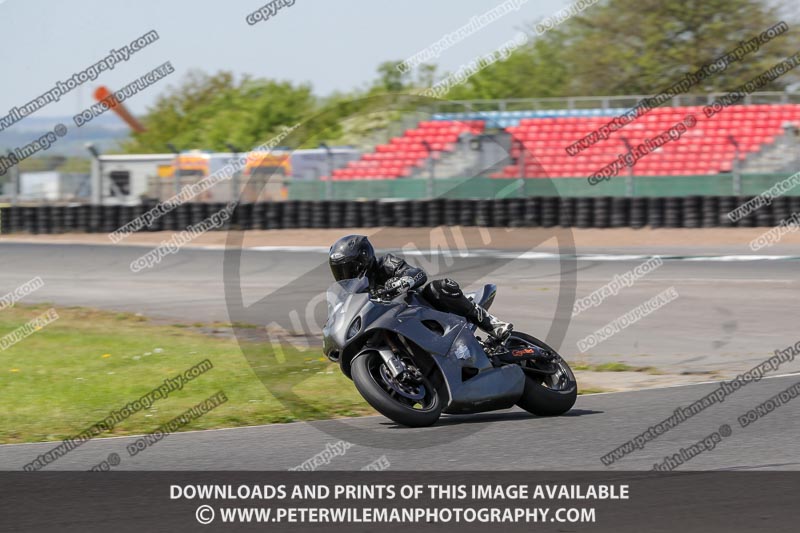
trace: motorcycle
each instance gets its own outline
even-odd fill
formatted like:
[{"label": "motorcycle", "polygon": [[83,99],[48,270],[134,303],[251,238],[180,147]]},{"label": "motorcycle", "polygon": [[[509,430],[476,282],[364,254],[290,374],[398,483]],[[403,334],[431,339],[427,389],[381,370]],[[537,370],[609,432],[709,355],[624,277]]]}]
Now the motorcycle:
[{"label": "motorcycle", "polygon": [[[542,341],[530,335],[515,331],[502,343],[489,336],[484,339],[476,335],[476,327],[461,316],[436,310],[415,290],[393,296],[371,292],[368,279],[363,277],[335,282],[327,291],[328,319],[323,329],[323,351],[330,360],[338,363],[343,373],[353,381],[358,391],[373,408],[398,424],[411,427],[421,427],[433,425],[442,414],[469,414],[510,408],[516,405],[533,414],[541,416],[557,416],[569,411],[577,399],[577,383],[570,367],[557,352]],[[487,310],[496,296],[496,286],[488,283],[480,291],[465,295]]]}]

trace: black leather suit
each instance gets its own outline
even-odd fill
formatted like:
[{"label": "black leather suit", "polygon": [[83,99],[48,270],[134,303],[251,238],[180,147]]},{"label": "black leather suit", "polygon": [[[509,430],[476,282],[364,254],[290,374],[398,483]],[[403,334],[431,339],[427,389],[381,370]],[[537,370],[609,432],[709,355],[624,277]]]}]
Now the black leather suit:
[{"label": "black leather suit", "polygon": [[[379,289],[390,286],[398,280],[405,277],[409,278],[410,289],[415,289],[425,284],[427,280],[427,275],[422,269],[409,265],[404,259],[388,254],[377,259],[376,263],[371,272],[367,274],[372,289]],[[463,293],[459,286],[455,281],[446,278],[432,281],[423,288],[422,295],[432,306],[441,311],[448,312],[471,318],[475,313],[475,306]]]}]

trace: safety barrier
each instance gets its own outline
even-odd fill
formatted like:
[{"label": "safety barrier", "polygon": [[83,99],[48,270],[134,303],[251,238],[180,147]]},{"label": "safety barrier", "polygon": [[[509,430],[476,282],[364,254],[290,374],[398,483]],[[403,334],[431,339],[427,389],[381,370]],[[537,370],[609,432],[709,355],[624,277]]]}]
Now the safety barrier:
[{"label": "safety barrier", "polygon": [[[541,197],[491,199],[448,199],[383,201],[307,200],[241,204],[233,211],[228,227],[236,229],[344,228],[394,226],[399,227],[432,227],[443,225],[502,227],[548,227],[609,228],[628,227],[677,228],[774,226],[800,212],[800,196],[781,196],[736,221],[731,221],[726,215],[754,197],[749,196],[623,197]],[[150,206],[40,206],[0,206],[0,231],[4,233],[55,234],[72,232],[110,233],[147,211]],[[186,203],[157,219],[145,231],[179,231],[199,222],[225,207],[224,203]]]},{"label": "safety barrier", "polygon": [[[616,176],[593,186],[585,178],[525,179],[499,179],[471,177],[458,177],[430,180],[426,177],[379,180],[345,180],[332,182],[295,180],[288,183],[288,199],[296,200],[424,199],[431,196],[438,198],[525,198],[534,196],[583,197],[619,196],[647,197],[696,196],[757,195],[789,177],[789,173],[742,175],[738,190],[733,176],[729,174],[687,176],[634,176],[633,181],[633,194],[629,194],[627,176]],[[800,186],[787,191],[786,195],[800,195]]]}]

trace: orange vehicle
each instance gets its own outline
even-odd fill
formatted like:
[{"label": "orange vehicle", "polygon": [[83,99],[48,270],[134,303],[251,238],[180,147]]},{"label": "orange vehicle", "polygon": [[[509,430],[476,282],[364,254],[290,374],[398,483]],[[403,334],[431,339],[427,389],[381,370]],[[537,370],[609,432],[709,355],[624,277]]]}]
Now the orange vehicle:
[{"label": "orange vehicle", "polygon": [[290,153],[283,154],[271,152],[249,152],[243,174],[247,183],[243,196],[247,201],[285,199],[288,195],[283,178],[291,175]]},{"label": "orange vehicle", "polygon": [[267,178],[273,175],[280,176],[287,176],[291,175],[291,167],[289,154],[278,154],[267,152],[250,152],[248,155],[244,175],[249,177],[262,175]]},{"label": "orange vehicle", "polygon": [[208,175],[210,170],[210,158],[209,154],[201,153],[184,153],[177,155],[174,167],[178,168],[176,174],[181,178],[193,177],[196,178],[202,178]]}]

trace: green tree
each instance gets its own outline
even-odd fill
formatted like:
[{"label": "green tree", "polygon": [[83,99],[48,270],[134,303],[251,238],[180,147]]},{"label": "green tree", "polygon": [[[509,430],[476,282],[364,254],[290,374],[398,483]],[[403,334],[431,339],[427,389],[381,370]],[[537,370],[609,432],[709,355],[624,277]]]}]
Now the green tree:
[{"label": "green tree", "polygon": [[[693,72],[737,46],[742,41],[753,38],[783,19],[791,29],[729,67],[726,71],[711,76],[691,92],[727,91],[755,77],[776,63],[800,50],[800,32],[792,29],[797,17],[787,4],[752,0],[605,0],[570,18],[555,28],[535,37],[505,60],[497,62],[473,75],[462,85],[452,88],[445,98],[452,100],[642,94],[655,94],[680,79],[684,73]],[[781,77],[763,90],[780,90],[799,79],[797,72]],[[535,24],[528,24],[528,34],[533,36]]]},{"label": "green tree", "polygon": [[189,74],[179,86],[160,98],[141,120],[147,131],[132,134],[130,140],[123,145],[123,151],[130,153],[140,153],[165,152],[167,143],[172,143],[180,149],[227,150],[227,143],[231,143],[243,150],[252,148],[268,140],[280,131],[282,127],[290,127],[302,120],[303,116],[316,105],[309,85],[296,85],[286,82],[245,77],[237,82],[231,72],[221,72],[211,75],[195,71]]},{"label": "green tree", "polygon": [[[570,71],[564,95],[598,95],[653,94],[678,81],[684,73],[693,72],[737,46],[741,42],[752,38],[780,21],[779,7],[757,0],[608,0],[563,23],[564,47],[561,56]],[[800,49],[797,30],[788,31],[729,67],[726,71],[712,75],[690,92],[727,91],[756,76],[777,62]],[[763,90],[781,90],[790,80],[792,75],[782,77]]]},{"label": "green tree", "polygon": [[452,88],[446,97],[451,100],[550,97],[562,96],[565,87],[569,82],[568,67],[561,58],[563,47],[563,34],[556,32],[551,32],[517,49],[506,59],[497,61],[473,75],[463,84]]}]

